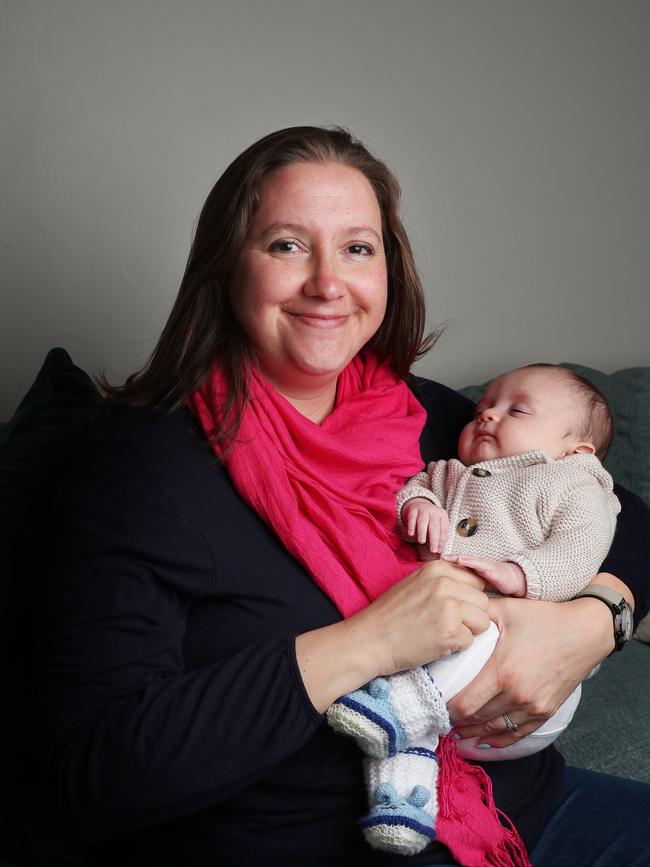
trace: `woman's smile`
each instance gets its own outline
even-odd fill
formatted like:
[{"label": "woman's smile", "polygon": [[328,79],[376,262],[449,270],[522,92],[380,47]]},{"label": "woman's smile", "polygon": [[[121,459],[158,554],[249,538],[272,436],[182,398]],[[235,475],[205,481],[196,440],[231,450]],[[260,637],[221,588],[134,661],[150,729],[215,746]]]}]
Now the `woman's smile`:
[{"label": "woman's smile", "polygon": [[322,315],[306,313],[292,312],[287,311],[288,314],[293,317],[301,323],[308,327],[328,329],[329,328],[335,328],[343,326],[347,323],[349,315]]}]

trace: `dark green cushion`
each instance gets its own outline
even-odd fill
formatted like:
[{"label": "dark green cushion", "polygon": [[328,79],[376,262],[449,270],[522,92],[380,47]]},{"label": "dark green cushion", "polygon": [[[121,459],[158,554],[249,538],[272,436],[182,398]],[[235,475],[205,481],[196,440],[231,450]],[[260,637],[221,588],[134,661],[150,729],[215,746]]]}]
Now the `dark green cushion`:
[{"label": "dark green cushion", "polygon": [[624,650],[605,660],[598,673],[583,684],[582,700],[570,725],[557,741],[557,745],[569,764],[650,783],[650,728],[647,723],[650,718],[650,691],[648,687],[650,676],[650,647],[640,642],[631,642]]},{"label": "dark green cushion", "polygon": [[65,350],[55,347],[48,354],[34,382],[9,422],[0,432],[0,630],[7,615],[9,596],[24,570],[25,562],[38,549],[43,538],[43,526],[51,497],[62,476],[79,450],[87,433],[89,415],[97,405],[98,393],[90,378],[73,363]]},{"label": "dark green cushion", "polygon": [[0,856],[21,865],[38,865],[42,867],[78,867],[89,862],[81,846],[41,784],[33,758],[35,737],[32,728],[35,718],[32,626],[39,584],[46,572],[45,530],[52,497],[88,435],[88,421],[98,404],[98,392],[89,377],[73,363],[64,349],[51,349],[36,379],[8,424],[0,432],[0,671],[4,696],[11,696],[0,715],[0,737],[6,748],[0,751]]}]

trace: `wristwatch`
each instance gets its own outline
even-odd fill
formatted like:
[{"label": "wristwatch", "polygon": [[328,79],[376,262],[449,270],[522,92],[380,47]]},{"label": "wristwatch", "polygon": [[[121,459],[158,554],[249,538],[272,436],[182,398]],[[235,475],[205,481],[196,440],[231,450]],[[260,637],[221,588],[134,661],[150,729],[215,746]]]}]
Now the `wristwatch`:
[{"label": "wristwatch", "polygon": [[633,631],[633,623],[632,610],[623,596],[608,586],[595,584],[587,587],[573,598],[590,597],[598,599],[604,603],[612,611],[614,629],[615,647],[612,653],[619,651],[629,642]]}]

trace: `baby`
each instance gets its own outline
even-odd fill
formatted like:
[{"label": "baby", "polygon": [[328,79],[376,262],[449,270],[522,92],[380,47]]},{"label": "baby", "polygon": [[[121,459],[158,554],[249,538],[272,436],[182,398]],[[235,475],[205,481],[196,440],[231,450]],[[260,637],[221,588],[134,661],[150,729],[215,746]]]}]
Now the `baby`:
[{"label": "baby", "polygon": [[[566,368],[538,364],[508,372],[491,381],[477,406],[475,417],[462,431],[458,446],[459,460],[437,461],[409,481],[397,496],[398,528],[404,538],[419,544],[421,557],[448,559],[469,567],[486,580],[486,590],[506,595],[560,601],[571,599],[591,581],[610,548],[620,504],[613,493],[612,480],[600,463],[612,439],[612,421],[605,398],[591,383]],[[475,676],[490,656],[499,636],[495,623],[466,650],[417,669],[374,680],[363,689],[341,698],[328,711],[328,721],[335,729],[353,735],[367,756],[365,767],[372,809],[361,825],[371,845],[409,855],[421,849],[435,836],[437,760],[432,756],[440,735],[451,731],[446,703]],[[536,732],[506,748],[482,751],[476,739],[458,741],[457,749],[463,756],[482,760],[514,758],[540,750],[556,738],[572,718],[580,693],[579,687],[553,716]],[[516,730],[516,722],[504,715],[504,730]]]}]

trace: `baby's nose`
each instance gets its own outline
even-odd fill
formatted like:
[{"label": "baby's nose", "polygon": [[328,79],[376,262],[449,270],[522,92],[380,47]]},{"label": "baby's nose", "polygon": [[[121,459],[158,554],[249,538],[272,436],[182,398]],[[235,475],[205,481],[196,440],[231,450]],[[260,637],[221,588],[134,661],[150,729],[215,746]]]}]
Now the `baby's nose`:
[{"label": "baby's nose", "polygon": [[492,407],[486,407],[481,410],[478,417],[480,421],[494,421],[497,417],[496,410]]}]

